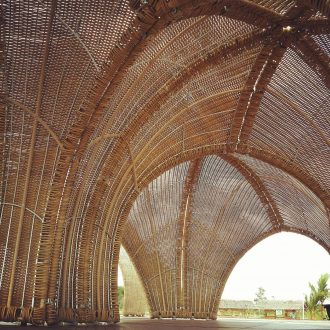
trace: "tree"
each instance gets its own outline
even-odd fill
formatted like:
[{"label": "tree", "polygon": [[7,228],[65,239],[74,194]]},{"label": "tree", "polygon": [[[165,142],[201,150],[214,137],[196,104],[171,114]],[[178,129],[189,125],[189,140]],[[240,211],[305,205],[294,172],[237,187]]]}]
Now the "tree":
[{"label": "tree", "polygon": [[327,283],[330,277],[330,274],[326,273],[321,275],[317,283],[317,287],[309,283],[310,291],[309,298],[306,294],[305,297],[305,305],[306,309],[310,312],[312,320],[316,318],[316,312],[321,309],[321,306],[325,299],[328,297],[329,293],[329,288],[327,287]]},{"label": "tree", "polygon": [[318,281],[318,291],[317,289],[318,294],[318,298],[321,303],[323,303],[328,296],[329,294],[329,288],[327,287],[327,283],[330,277],[330,274],[326,273],[321,275]]},{"label": "tree", "polygon": [[255,297],[254,302],[259,305],[260,305],[267,301],[267,299],[265,295],[265,289],[261,287],[259,287],[257,292],[256,295],[256,299]]}]

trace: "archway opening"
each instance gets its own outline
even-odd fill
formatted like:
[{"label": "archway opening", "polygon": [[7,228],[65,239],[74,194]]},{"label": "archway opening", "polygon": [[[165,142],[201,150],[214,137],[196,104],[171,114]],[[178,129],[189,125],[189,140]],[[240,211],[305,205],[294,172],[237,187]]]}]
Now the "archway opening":
[{"label": "archway opening", "polygon": [[[324,248],[313,240],[303,235],[292,233],[282,232],[273,235],[261,241],[248,251],[238,262],[229,276],[222,295],[218,315],[222,317],[298,318],[303,319],[315,318],[320,319],[327,317],[325,311],[312,316],[305,303],[305,296],[310,294],[309,282],[315,286],[322,274],[330,273],[330,256]],[[330,286],[330,281],[328,281],[328,289]]]},{"label": "archway opening", "polygon": [[118,268],[118,297],[119,311],[120,315],[124,316],[137,317],[143,317],[149,315],[149,307],[147,299],[145,290],[143,284],[135,267],[130,257],[123,246],[121,246],[120,251],[119,263]]}]

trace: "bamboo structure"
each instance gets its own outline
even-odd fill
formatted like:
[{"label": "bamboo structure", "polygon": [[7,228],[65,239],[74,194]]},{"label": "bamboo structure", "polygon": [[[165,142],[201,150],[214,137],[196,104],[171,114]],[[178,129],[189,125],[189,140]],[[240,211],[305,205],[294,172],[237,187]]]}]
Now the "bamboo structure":
[{"label": "bamboo structure", "polygon": [[329,111],[330,99],[330,5],[328,0],[202,0],[198,1],[176,0],[62,0],[28,1],[1,0],[0,12],[0,321],[17,321],[51,325],[63,321],[82,323],[119,321],[117,279],[120,245],[124,246],[143,285],[152,317],[215,318],[222,291],[232,268],[244,253],[262,239],[280,231],[296,232],[314,239],[330,253],[330,115]]}]

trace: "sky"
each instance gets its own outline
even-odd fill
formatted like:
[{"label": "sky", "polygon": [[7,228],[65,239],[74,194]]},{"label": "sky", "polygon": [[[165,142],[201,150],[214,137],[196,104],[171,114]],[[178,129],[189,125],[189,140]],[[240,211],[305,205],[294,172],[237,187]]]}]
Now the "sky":
[{"label": "sky", "polygon": [[[309,293],[308,283],[316,283],[321,274],[326,273],[330,273],[330,256],[325,249],[313,240],[299,234],[287,233],[279,233],[266,238],[251,249],[242,257],[233,270],[226,284],[222,297],[222,299],[247,300],[253,300],[259,287],[264,287],[266,299],[287,300],[304,300],[304,295]],[[119,270],[119,279],[118,284],[123,285],[122,277]]]},{"label": "sky", "polygon": [[226,284],[222,299],[244,299],[253,300],[259,287],[263,287],[266,291],[265,294],[268,299],[289,300],[303,300],[305,294],[309,293],[308,281],[315,285],[321,274],[326,273],[330,273],[330,256],[323,247],[311,239],[298,234],[288,233],[280,233],[269,237],[259,243],[244,255],[237,264],[231,274]]}]

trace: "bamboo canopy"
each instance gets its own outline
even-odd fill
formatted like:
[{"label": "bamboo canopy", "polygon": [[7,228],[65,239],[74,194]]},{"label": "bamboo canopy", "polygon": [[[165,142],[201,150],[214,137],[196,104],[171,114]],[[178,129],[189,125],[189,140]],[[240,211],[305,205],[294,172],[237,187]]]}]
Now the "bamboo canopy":
[{"label": "bamboo canopy", "polygon": [[95,1],[73,0],[2,0],[0,4],[0,167],[0,320],[52,325],[61,321],[78,322],[118,322],[117,274],[120,245],[124,246],[134,265],[145,291],[152,317],[180,317],[215,318],[222,291],[230,272],[241,256],[261,239],[280,231],[297,232],[314,239],[330,253],[330,111],[330,45],[330,0],[99,0]]}]

